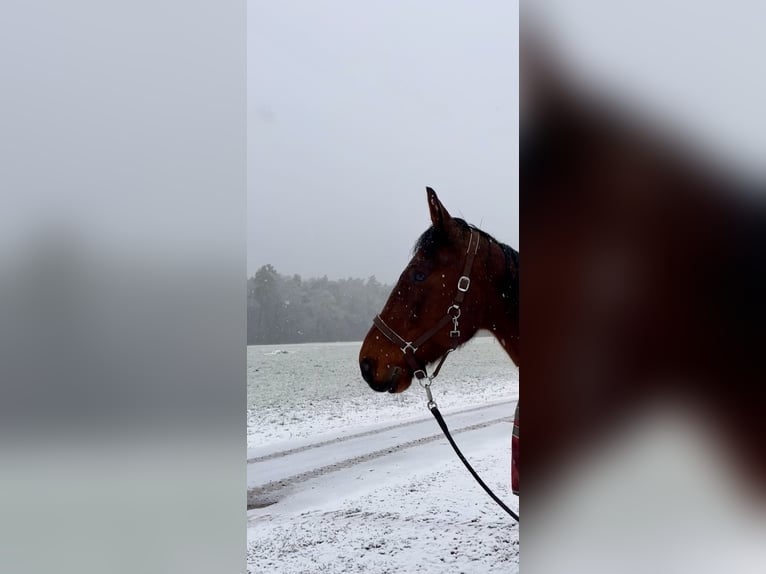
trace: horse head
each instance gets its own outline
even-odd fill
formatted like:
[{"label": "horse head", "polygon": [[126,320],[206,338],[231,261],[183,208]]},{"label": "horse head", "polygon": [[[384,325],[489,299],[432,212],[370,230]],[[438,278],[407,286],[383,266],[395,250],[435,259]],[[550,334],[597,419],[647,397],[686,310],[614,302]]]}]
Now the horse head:
[{"label": "horse head", "polygon": [[426,377],[425,368],[474,336],[479,329],[487,329],[493,332],[514,361],[518,363],[518,253],[494,240],[487,234],[450,215],[433,189],[427,188],[428,205],[432,224],[416,242],[412,258],[402,273],[382,311],[376,318],[361,347],[359,358],[362,376],[373,390],[398,393],[407,389],[414,378]]}]

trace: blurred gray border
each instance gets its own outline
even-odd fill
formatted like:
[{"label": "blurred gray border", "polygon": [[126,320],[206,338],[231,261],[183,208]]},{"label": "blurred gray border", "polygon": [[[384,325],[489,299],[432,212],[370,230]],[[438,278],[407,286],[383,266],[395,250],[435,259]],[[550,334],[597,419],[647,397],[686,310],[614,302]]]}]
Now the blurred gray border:
[{"label": "blurred gray border", "polygon": [[0,30],[0,69],[4,70],[0,98],[0,397],[0,533],[0,572],[242,572],[245,567],[245,453],[246,1],[105,3],[82,1],[5,2]]}]

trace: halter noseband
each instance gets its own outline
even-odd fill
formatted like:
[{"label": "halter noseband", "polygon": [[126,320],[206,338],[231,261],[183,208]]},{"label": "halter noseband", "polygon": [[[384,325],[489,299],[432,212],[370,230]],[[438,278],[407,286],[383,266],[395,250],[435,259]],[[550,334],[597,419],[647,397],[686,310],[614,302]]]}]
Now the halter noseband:
[{"label": "halter noseband", "polygon": [[[480,239],[480,234],[472,230],[466,254],[466,260],[462,276],[457,281],[457,292],[452,303],[448,308],[445,315],[435,325],[413,341],[406,341],[385,323],[379,314],[373,319],[373,323],[384,336],[400,348],[407,363],[413,371],[413,376],[420,380],[427,377],[433,379],[438,373],[446,357],[455,347],[450,348],[442,357],[433,375],[428,377],[425,366],[416,359],[415,354],[420,347],[424,343],[450,322],[454,323],[450,335],[450,339],[457,339],[460,335],[458,320],[461,314],[460,306],[471,283],[470,274],[474,259],[479,247]],[[472,250],[475,236],[476,243]]]}]

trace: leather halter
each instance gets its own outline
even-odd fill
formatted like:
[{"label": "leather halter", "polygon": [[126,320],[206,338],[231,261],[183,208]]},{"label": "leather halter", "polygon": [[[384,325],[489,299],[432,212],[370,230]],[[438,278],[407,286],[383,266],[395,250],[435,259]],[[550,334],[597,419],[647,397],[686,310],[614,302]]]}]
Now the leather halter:
[{"label": "leather halter", "polygon": [[[453,322],[453,327],[450,333],[450,339],[456,339],[461,335],[458,326],[458,320],[461,314],[460,306],[470,286],[470,273],[480,242],[480,234],[472,229],[466,254],[466,259],[462,276],[457,281],[457,292],[452,303],[448,308],[445,315],[433,326],[413,341],[407,341],[387,325],[379,314],[373,319],[373,323],[381,332],[384,336],[400,348],[404,355],[405,360],[413,372],[413,376],[420,380],[428,376],[424,365],[419,362],[415,355],[418,349],[428,340],[449,323]],[[431,378],[436,376],[447,355],[456,348],[457,343],[443,355],[441,362]],[[472,250],[475,236],[476,243]]]}]

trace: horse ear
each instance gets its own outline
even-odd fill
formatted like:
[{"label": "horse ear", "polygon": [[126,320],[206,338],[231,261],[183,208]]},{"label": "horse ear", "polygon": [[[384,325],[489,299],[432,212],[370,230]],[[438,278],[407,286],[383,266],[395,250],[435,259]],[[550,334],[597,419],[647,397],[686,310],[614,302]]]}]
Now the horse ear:
[{"label": "horse ear", "polygon": [[451,219],[450,215],[437,197],[436,193],[431,187],[426,187],[429,207],[432,223],[435,228],[443,228]]}]

